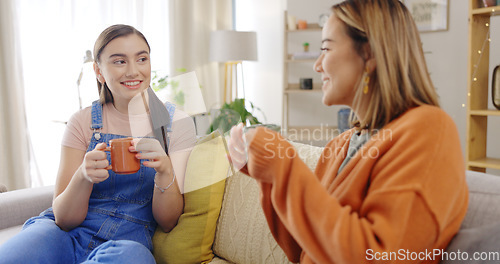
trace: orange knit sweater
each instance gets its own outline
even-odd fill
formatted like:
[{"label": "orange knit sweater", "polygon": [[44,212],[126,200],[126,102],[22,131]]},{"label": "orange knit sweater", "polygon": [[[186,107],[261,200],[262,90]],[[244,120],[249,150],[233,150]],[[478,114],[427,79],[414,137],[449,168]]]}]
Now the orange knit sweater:
[{"label": "orange knit sweater", "polygon": [[439,108],[431,106],[420,106],[410,110],[387,125],[371,138],[352,158],[337,176],[337,171],[345,157],[353,130],[348,131],[335,138],[326,146],[314,173],[310,170],[297,155],[296,150],[278,134],[264,128],[258,128],[249,146],[249,161],[246,173],[259,180],[262,193],[262,206],[270,228],[278,243],[292,262],[311,263],[364,263],[379,260],[383,263],[439,263],[440,249],[444,249],[458,230],[467,210],[468,200],[468,190],[465,179],[465,169],[457,130],[451,118]]}]

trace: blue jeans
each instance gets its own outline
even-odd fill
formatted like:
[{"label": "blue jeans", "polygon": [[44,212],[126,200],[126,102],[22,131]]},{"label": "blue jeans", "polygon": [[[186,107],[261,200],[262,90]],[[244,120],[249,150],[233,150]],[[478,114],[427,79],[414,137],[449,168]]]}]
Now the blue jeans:
[{"label": "blue jeans", "polygon": [[150,250],[140,243],[128,240],[108,241],[93,249],[86,258],[85,253],[87,249],[78,244],[75,238],[67,232],[60,229],[53,220],[47,219],[37,219],[36,222],[31,224],[18,234],[0,247],[0,263],[4,264],[34,263],[49,264],[88,263],[118,263],[122,264],[129,263],[156,263]]}]

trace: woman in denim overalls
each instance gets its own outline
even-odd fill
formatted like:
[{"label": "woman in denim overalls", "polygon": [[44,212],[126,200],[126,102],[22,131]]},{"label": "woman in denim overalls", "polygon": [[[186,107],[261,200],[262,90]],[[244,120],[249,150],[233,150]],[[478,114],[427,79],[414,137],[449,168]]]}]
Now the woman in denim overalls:
[{"label": "woman in denim overalls", "polygon": [[[116,175],[113,171],[105,169],[110,163],[109,155],[102,151],[110,139],[126,137],[126,135],[100,133],[103,127],[102,116],[103,110],[102,103],[112,103],[117,110],[123,113],[128,111],[128,105],[132,98],[149,93],[149,103],[154,95],[149,88],[151,73],[151,67],[149,59],[149,45],[143,35],[132,27],[124,25],[116,25],[108,28],[101,33],[94,48],[95,61],[94,66],[97,78],[101,100],[92,104],[92,126],[94,130],[87,152],[66,147],[62,148],[61,163],[55,188],[55,197],[52,208],[25,222],[24,230],[0,248],[0,263],[156,263],[151,253],[152,247],[151,239],[157,225],[168,232],[175,226],[183,208],[183,197],[179,189],[167,151],[165,131],[160,132],[160,141],[154,138],[136,139],[129,150],[137,152],[136,158],[141,159],[141,167],[137,173]],[[175,107],[167,103],[168,119],[172,120]],[[171,122],[162,128],[170,129]]]}]

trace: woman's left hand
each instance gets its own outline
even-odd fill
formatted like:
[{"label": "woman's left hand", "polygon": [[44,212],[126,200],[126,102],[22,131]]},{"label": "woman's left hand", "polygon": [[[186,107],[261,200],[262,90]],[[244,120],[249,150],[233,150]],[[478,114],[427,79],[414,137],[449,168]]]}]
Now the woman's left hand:
[{"label": "woman's left hand", "polygon": [[128,149],[132,152],[138,152],[135,157],[139,159],[144,159],[143,165],[147,167],[154,168],[159,174],[163,174],[172,172],[173,168],[170,159],[165,152],[162,147],[160,143],[157,139],[151,138],[134,138],[132,141],[132,146]]},{"label": "woman's left hand", "polygon": [[228,159],[233,165],[234,169],[238,171],[245,167],[249,161],[248,145],[254,137],[255,131],[254,129],[244,131],[244,125],[241,123],[232,127],[230,131],[230,137],[228,140],[228,146],[229,154]]}]

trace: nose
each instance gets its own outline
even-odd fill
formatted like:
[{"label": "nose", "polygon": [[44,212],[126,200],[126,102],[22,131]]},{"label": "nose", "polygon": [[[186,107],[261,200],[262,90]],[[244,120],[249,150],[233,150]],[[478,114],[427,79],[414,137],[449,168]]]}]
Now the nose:
[{"label": "nose", "polygon": [[317,59],[314,64],[313,66],[313,70],[319,73],[323,71],[322,64],[323,54],[321,54]]},{"label": "nose", "polygon": [[128,78],[132,78],[137,76],[139,72],[138,69],[138,65],[135,64],[137,63],[132,62],[130,63],[128,63],[127,68],[126,77]]}]

